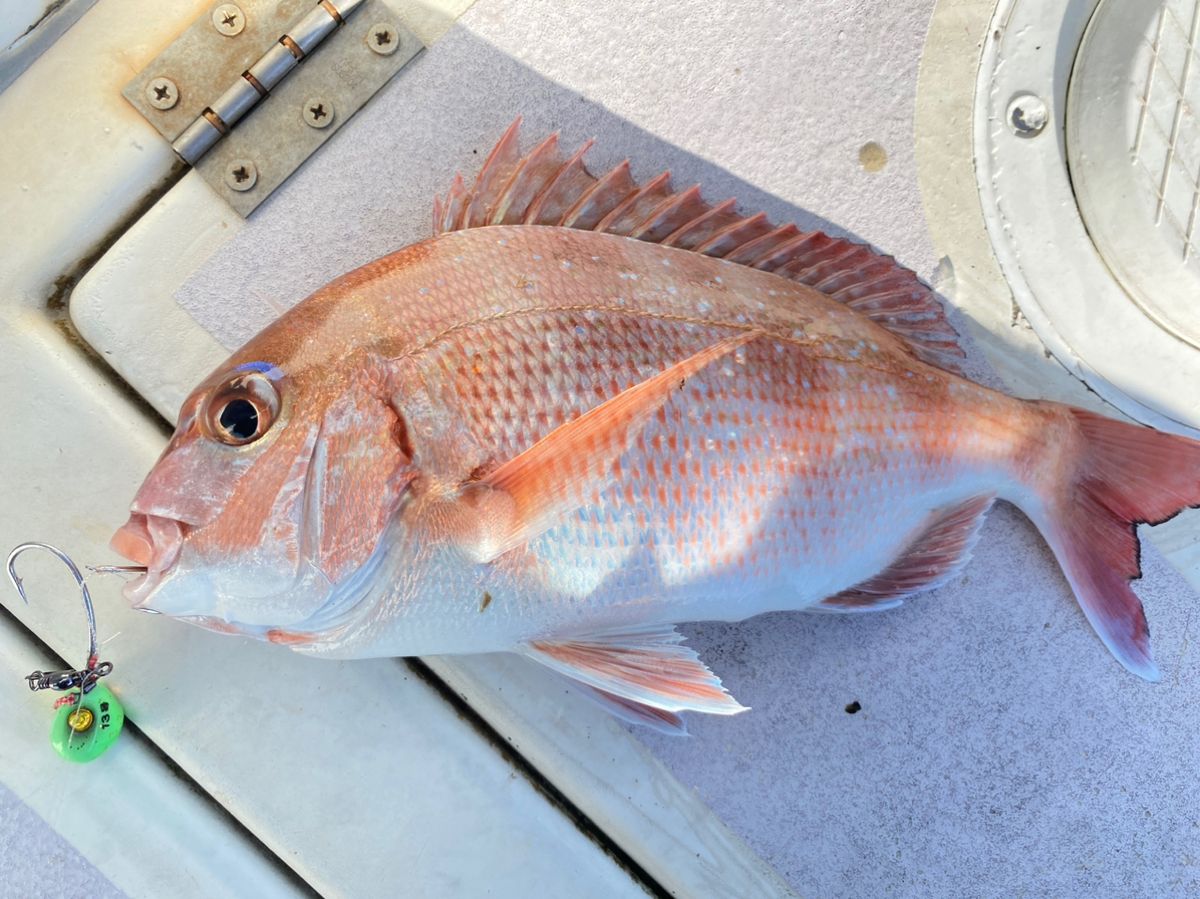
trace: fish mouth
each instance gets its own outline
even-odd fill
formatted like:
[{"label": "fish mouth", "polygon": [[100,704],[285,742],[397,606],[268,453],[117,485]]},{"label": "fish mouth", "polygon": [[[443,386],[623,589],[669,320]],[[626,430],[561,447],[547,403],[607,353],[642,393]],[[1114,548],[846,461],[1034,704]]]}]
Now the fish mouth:
[{"label": "fish mouth", "polygon": [[144,609],[151,595],[178,558],[187,533],[186,525],[175,519],[148,513],[132,512],[127,522],[118,529],[110,541],[110,546],[116,553],[136,564],[129,569],[136,573],[139,567],[145,568],[137,577],[123,586],[122,593],[134,608]]}]

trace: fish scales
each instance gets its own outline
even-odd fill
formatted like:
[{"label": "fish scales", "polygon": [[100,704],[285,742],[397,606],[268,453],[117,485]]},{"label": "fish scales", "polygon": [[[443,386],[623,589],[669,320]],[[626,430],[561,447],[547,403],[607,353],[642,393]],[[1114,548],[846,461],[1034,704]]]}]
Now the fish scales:
[{"label": "fish scales", "polygon": [[[991,442],[967,423],[1008,399],[963,382],[957,410],[940,404],[952,375],[918,364],[890,333],[802,285],[695,254],[561,229],[502,227],[445,234],[422,263],[383,277],[367,296],[419,291],[447,317],[425,327],[401,357],[414,360],[437,395],[430,398],[498,460],[518,455],[559,426],[662,369],[664,360],[688,357],[733,329],[762,330],[763,336],[685,384],[619,461],[620,477],[565,523],[550,530],[531,547],[550,597],[570,605],[562,614],[572,620],[630,602],[639,616],[660,605],[664,621],[690,603],[699,617],[740,617],[762,610],[802,607],[866,578],[902,549],[924,517],[953,493],[968,496],[979,488],[961,477],[974,465],[981,476],[999,477],[1011,450],[1011,433]],[[440,255],[478,258],[492,278],[462,291],[451,277],[436,287]],[[764,588],[740,606],[730,602],[730,589],[748,580]],[[545,597],[529,598],[524,591],[512,600],[541,622]],[[975,441],[975,461],[959,460],[957,449]],[[497,608],[513,607],[495,586]],[[397,309],[397,328],[405,328],[406,307]]]}]

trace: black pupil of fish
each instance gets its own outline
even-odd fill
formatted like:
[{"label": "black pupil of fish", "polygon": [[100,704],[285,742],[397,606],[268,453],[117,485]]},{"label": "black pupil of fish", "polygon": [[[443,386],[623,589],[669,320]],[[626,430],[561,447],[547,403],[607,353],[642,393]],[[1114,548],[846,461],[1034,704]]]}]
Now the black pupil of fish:
[{"label": "black pupil of fish", "polygon": [[227,403],[221,413],[219,419],[221,427],[232,437],[239,440],[247,440],[252,438],[257,434],[259,422],[258,411],[252,403],[244,399],[235,399]]}]

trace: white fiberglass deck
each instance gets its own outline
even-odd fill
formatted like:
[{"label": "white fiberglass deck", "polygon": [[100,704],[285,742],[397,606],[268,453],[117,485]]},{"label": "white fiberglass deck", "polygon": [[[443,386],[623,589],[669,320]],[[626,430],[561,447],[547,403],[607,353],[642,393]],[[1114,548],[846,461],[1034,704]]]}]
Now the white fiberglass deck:
[{"label": "white fiberglass deck", "polygon": [[[1184,895],[1197,889],[1197,692],[1191,625],[1200,595],[1195,531],[1184,522],[1160,541],[1194,581],[1190,584],[1148,543],[1142,585],[1164,683],[1148,686],[1121,670],[1090,631],[1039,537],[1011,508],[993,511],[971,567],[961,579],[894,612],[856,617],[774,615],[739,624],[684,627],[702,656],[751,712],[729,720],[692,717],[686,741],[617,728],[529,663],[513,658],[427,660],[429,664],[651,877],[682,895],[773,895],[785,889],[704,811],[699,800],[802,895]],[[1022,334],[1008,334],[1009,310],[988,303],[966,258],[941,258],[949,212],[926,223],[924,204],[944,211],[956,171],[946,163],[944,195],[930,199],[927,155],[921,195],[913,137],[919,66],[934,3],[752,2],[625,4],[481,0],[244,224],[192,174],[173,187],[95,266],[71,296],[72,317],[86,339],[158,410],[169,415],[195,379],[278,311],[345,270],[428,234],[430,201],[458,168],[468,175],[515,115],[524,114],[528,139],[559,128],[567,145],[595,135],[595,167],[630,156],[640,177],[670,167],[678,184],[701,182],[709,198],[740,197],[744,208],[852,234],[893,254],[935,282],[964,309],[976,373],[996,384],[983,354],[1025,393],[1095,403]],[[353,894],[362,851],[393,846],[405,869],[460,894],[518,895],[530,882],[553,894],[559,876],[603,895],[633,886],[559,812],[502,779],[503,769],[420,683],[400,683],[386,663],[323,663],[124,613],[114,588],[104,591],[100,615],[125,635],[110,644],[139,726],[284,861],[324,893]],[[51,537],[99,546],[163,438],[116,397],[86,393],[71,402],[80,437],[57,437],[68,460],[15,443],[3,475],[24,482],[16,502],[72,511],[69,519],[39,511]],[[64,601],[16,611],[61,652],[78,653],[75,610]],[[945,46],[984,37],[991,3],[938,16]],[[516,829],[529,835],[521,854],[538,866],[493,882],[480,879]],[[356,755],[408,778],[386,798]],[[396,736],[382,745],[368,724],[382,714],[396,723]],[[36,535],[20,520],[2,524],[8,544]],[[213,727],[187,720],[189,702],[211,709]],[[452,838],[464,818],[478,822],[477,840]],[[0,779],[11,785],[21,760],[1,758]],[[162,155],[134,118],[125,129]],[[26,384],[25,368],[14,363],[4,383]],[[302,746],[286,740],[288,722],[300,722]],[[36,807],[66,834],[70,817],[51,814]],[[301,783],[316,796],[275,795]],[[47,355],[44,336],[32,341],[31,357]],[[101,0],[79,27],[113,7]],[[112,485],[87,492],[100,470]],[[78,451],[90,439],[103,443],[101,453]],[[68,834],[95,862],[96,847]],[[195,12],[179,2],[180,23]]]}]

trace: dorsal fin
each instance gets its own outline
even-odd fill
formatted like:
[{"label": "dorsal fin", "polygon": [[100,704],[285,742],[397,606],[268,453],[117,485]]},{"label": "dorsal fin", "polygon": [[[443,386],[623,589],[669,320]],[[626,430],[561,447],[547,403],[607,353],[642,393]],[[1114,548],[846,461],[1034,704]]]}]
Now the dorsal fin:
[{"label": "dorsal fin", "polygon": [[764,214],[740,215],[731,199],[712,206],[701,198],[698,185],[674,192],[668,171],[640,184],[633,179],[627,159],[599,178],[589,172],[582,160],[592,141],[564,160],[554,133],[522,158],[518,148],[519,117],[491,151],[472,188],[457,175],[445,199],[434,199],[434,234],[500,224],[548,225],[613,233],[692,251],[778,274],[813,288],[858,311],[903,339],[918,359],[959,374],[964,353],[937,297],[912,271],[863,244],[815,231],[803,231],[793,225],[774,226]]},{"label": "dorsal fin", "polygon": [[898,558],[876,575],[843,592],[822,601],[812,608],[816,610],[854,612],[882,610],[898,605],[903,597],[939,586],[958,574],[968,561],[986,513],[993,503],[994,495],[984,495],[936,512],[920,534]]}]

